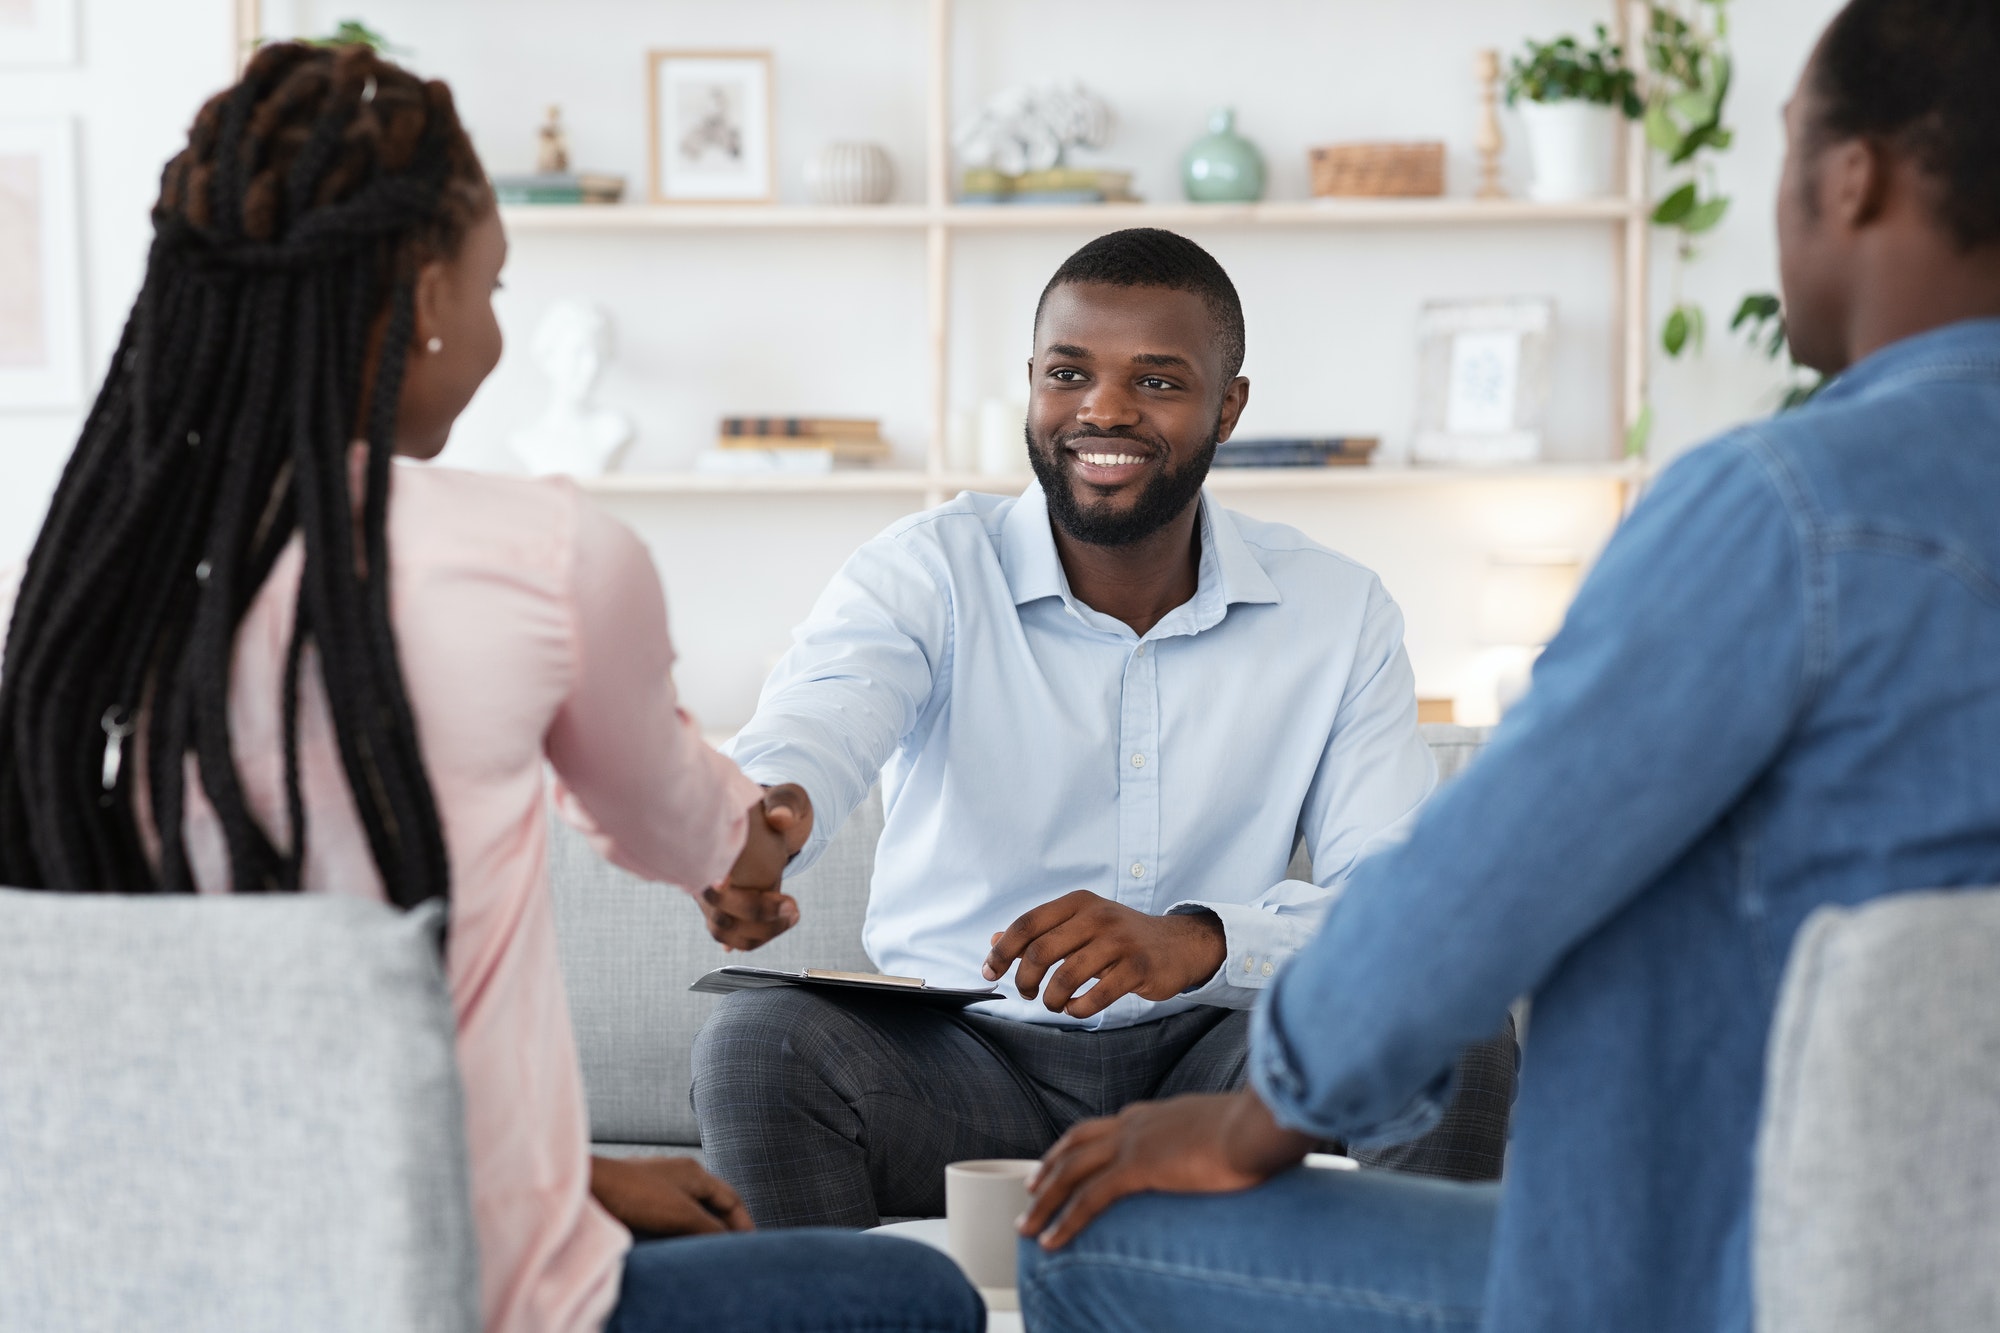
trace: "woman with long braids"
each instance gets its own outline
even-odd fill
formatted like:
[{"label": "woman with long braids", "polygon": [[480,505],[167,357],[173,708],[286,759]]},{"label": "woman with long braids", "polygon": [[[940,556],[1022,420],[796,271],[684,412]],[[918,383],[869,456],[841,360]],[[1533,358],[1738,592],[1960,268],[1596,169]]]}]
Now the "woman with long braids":
[{"label": "woman with long braids", "polygon": [[[942,1255],[908,1243],[842,1233],[749,1234],[741,1201],[690,1162],[592,1162],[577,1060],[558,969],[545,858],[545,771],[559,774],[561,807],[617,862],[651,879],[696,886],[746,907],[731,942],[754,946],[797,917],[776,887],[806,829],[782,788],[767,795],[708,747],[676,704],[661,588],[642,545],[566,486],[391,464],[393,455],[431,459],[502,349],[491,303],[506,247],[493,196],[443,84],[421,81],[366,49],[280,45],[261,49],[238,84],[208,102],[164,174],[145,282],[14,597],[0,680],[0,884],[80,892],[344,892],[410,905],[448,899],[447,975],[457,1014],[486,1328],[514,1333],[714,1327],[974,1329],[984,1320],[977,1296]],[[628,1227],[654,1234],[719,1233],[635,1244]]]}]

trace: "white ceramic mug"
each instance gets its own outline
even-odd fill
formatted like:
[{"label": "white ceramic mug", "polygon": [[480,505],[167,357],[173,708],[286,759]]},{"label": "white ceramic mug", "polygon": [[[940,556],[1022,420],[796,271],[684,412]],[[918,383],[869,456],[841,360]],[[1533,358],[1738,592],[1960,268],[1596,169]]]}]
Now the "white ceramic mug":
[{"label": "white ceramic mug", "polygon": [[1016,1286],[1018,1234],[1014,1224],[1029,1206],[1028,1180],[1039,1164],[1035,1159],[991,1159],[952,1163],[946,1167],[947,1244],[949,1252],[978,1288],[1009,1292]]}]

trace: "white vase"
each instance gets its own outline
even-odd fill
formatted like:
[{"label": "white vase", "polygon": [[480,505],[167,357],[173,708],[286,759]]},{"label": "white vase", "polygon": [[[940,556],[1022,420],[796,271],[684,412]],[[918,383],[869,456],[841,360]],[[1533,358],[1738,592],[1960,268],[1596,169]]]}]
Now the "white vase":
[{"label": "white vase", "polygon": [[815,204],[836,206],[881,204],[888,200],[894,189],[894,168],[889,155],[881,146],[871,143],[831,143],[809,160],[804,171],[809,196]]},{"label": "white vase", "polygon": [[1541,202],[1563,202],[1599,198],[1612,194],[1618,114],[1615,108],[1575,100],[1551,103],[1522,102],[1518,107],[1527,138],[1532,165],[1530,197]]}]

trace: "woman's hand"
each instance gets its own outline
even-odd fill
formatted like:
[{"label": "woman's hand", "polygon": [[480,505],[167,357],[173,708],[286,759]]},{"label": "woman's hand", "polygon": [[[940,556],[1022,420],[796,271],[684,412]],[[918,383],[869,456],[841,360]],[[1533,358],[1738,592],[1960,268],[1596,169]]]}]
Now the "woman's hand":
[{"label": "woman's hand", "polygon": [[1130,1105],[1114,1117],[1084,1122],[1072,1128],[1048,1151],[1030,1184],[1032,1201],[1018,1228],[1023,1236],[1035,1236],[1045,1250],[1060,1249],[1114,1201],[1137,1192],[1222,1193],[1249,1189],[1301,1161],[1316,1141],[1278,1125],[1253,1091],[1246,1089],[1229,1094],[1193,1094]]},{"label": "woman's hand", "polygon": [[812,803],[803,788],[794,783],[766,788],[758,804],[750,809],[744,849],[726,879],[703,890],[697,897],[712,937],[731,950],[754,950],[792,927],[799,919],[799,904],[781,890],[783,869],[809,838],[813,823]]},{"label": "woman's hand", "polygon": [[667,1237],[754,1230],[754,1225],[740,1197],[725,1183],[705,1171],[692,1158],[672,1157],[614,1159],[593,1156],[591,1164],[591,1193],[612,1215],[634,1232]]}]

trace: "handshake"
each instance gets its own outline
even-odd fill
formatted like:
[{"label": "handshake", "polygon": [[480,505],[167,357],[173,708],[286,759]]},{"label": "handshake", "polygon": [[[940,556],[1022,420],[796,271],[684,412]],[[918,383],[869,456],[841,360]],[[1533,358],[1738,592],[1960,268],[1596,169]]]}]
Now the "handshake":
[{"label": "handshake", "polygon": [[755,950],[799,922],[798,902],[782,891],[783,870],[810,837],[814,819],[811,800],[800,785],[788,783],[764,788],[763,798],[749,809],[745,846],[726,877],[697,895],[711,936],[729,950]]}]

